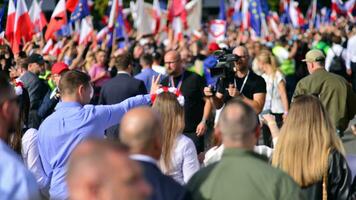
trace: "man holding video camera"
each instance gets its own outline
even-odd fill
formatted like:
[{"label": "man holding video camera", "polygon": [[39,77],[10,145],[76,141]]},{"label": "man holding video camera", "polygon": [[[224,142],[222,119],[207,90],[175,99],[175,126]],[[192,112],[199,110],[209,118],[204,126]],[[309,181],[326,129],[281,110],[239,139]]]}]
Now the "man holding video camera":
[{"label": "man holding video camera", "polygon": [[234,69],[232,73],[236,73],[232,76],[227,76],[224,78],[220,78],[216,86],[216,93],[211,86],[204,88],[204,93],[213,103],[217,109],[221,108],[226,102],[233,98],[240,98],[249,105],[259,114],[262,110],[264,105],[266,92],[266,84],[263,78],[257,75],[250,69],[248,65],[249,61],[249,56],[247,48],[243,46],[238,46],[233,50],[233,54],[238,58],[237,61],[233,61]]}]

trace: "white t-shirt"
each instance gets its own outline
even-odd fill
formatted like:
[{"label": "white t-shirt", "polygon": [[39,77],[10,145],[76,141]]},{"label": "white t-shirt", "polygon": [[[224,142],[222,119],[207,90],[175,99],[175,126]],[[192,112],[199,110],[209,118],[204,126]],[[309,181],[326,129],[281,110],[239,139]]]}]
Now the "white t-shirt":
[{"label": "white t-shirt", "polygon": [[191,139],[186,136],[182,134],[176,139],[175,149],[172,153],[172,166],[169,174],[168,175],[170,176],[176,181],[182,185],[186,184],[192,176],[193,175],[200,169],[200,165],[198,160],[197,153],[195,146]]},{"label": "white t-shirt", "polygon": [[166,73],[167,75],[166,70],[164,66],[156,65],[152,65],[152,69],[156,72],[162,75],[166,75]]},{"label": "white t-shirt", "polygon": [[262,76],[264,79],[266,83],[266,90],[267,92],[264,106],[263,111],[268,110],[269,110],[273,113],[276,113],[283,114],[285,110],[284,109],[283,105],[279,91],[278,86],[281,81],[285,81],[285,79],[283,75],[280,71],[276,71],[276,73],[274,77],[264,74]]}]

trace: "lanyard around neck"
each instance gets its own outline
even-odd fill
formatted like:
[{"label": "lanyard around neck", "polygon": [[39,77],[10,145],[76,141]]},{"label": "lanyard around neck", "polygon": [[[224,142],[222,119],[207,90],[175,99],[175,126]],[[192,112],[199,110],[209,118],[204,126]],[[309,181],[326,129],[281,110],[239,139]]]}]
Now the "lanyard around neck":
[{"label": "lanyard around neck", "polygon": [[[246,83],[249,76],[250,71],[248,70],[247,74],[244,79],[243,83],[239,91],[241,93],[242,93]],[[236,89],[237,87],[236,78],[234,78],[234,85]]]},{"label": "lanyard around neck", "polygon": [[[176,88],[179,90],[181,89],[182,84],[184,76],[184,72],[181,76],[181,78],[179,82],[178,83],[178,84]],[[170,77],[170,85],[168,86],[173,87],[175,87],[174,80],[174,79],[171,75]]]}]

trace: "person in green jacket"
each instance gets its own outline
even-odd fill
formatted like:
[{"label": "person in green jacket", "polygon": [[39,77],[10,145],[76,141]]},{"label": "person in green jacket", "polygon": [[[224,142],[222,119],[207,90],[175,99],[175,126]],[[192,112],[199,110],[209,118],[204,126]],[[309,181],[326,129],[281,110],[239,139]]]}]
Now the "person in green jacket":
[{"label": "person in green jacket", "polygon": [[260,131],[257,115],[254,110],[240,99],[232,99],[227,104],[221,113],[216,129],[216,134],[221,134],[223,139],[223,144],[225,148],[222,158],[219,162],[202,169],[195,174],[188,183],[187,187],[191,195],[193,200],[224,200],[247,199],[281,200],[284,199],[292,200],[303,199],[301,191],[298,185],[286,174],[280,170],[269,165],[266,158],[256,154],[252,151],[259,137]]},{"label": "person in green jacket", "polygon": [[325,64],[325,57],[322,51],[315,49],[309,51],[306,55],[304,60],[307,64],[308,70],[310,74],[306,77],[300,80],[297,85],[293,97],[306,94],[313,95],[317,96],[320,100],[326,109],[328,113],[340,136],[343,136],[343,132],[347,127],[350,120],[352,120],[356,113],[356,94],[352,90],[351,86],[344,78],[340,76],[326,71],[324,66]]}]

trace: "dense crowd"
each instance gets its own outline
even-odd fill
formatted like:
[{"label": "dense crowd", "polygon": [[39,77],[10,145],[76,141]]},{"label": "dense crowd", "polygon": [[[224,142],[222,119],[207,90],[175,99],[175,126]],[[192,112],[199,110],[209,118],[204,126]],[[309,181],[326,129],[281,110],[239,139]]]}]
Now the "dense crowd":
[{"label": "dense crowd", "polygon": [[[317,29],[303,30],[285,26],[280,37],[273,35],[263,38],[255,38],[231,25],[228,28],[226,40],[217,43],[208,41],[207,33],[203,29],[199,37],[186,36],[174,42],[162,43],[153,36],[147,36],[128,41],[123,48],[109,48],[106,40],[101,44],[79,45],[75,36],[59,38],[63,46],[57,57],[44,54],[43,50],[45,42],[42,37],[34,36],[33,40],[25,44],[19,54],[14,55],[6,41],[0,48],[0,63],[1,67],[0,90],[0,199],[126,199],[130,200],[195,199],[356,199],[356,184],[352,171],[356,166],[349,165],[341,139],[348,128],[356,135],[356,126],[351,122],[356,113],[356,27],[345,19],[339,19],[338,24],[324,25]],[[227,56],[232,54],[234,60],[223,62],[222,51]]]}]

